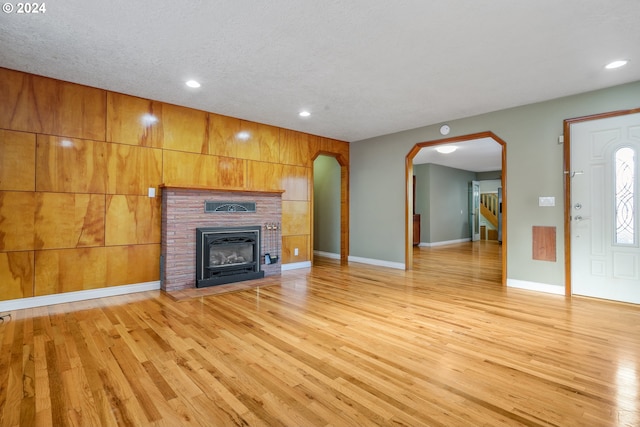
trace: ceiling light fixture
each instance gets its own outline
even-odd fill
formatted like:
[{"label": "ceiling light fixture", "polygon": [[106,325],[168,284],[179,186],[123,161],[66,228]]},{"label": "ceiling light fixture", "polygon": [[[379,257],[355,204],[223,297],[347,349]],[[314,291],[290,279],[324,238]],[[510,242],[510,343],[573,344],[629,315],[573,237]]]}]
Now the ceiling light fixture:
[{"label": "ceiling light fixture", "polygon": [[457,150],[457,147],[453,146],[441,146],[436,148],[436,151],[443,154],[448,154],[452,153]]},{"label": "ceiling light fixture", "polygon": [[628,62],[628,60],[617,60],[610,63],[605,66],[606,69],[615,69],[623,66],[627,64]]},{"label": "ceiling light fixture", "polygon": [[198,88],[202,85],[200,83],[194,80],[190,80],[185,83],[188,87],[194,88]]},{"label": "ceiling light fixture", "polygon": [[306,111],[301,111],[299,114],[300,117],[308,117],[312,114],[310,112],[305,110]]}]

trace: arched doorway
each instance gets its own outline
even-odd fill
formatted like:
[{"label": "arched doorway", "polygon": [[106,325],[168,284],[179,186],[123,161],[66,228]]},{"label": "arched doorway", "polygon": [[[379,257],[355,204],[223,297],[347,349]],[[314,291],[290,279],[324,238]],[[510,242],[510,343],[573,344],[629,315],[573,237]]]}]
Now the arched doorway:
[{"label": "arched doorway", "polygon": [[501,156],[502,172],[501,176],[502,194],[502,240],[503,244],[502,255],[502,284],[506,285],[506,266],[507,240],[506,225],[507,221],[506,162],[506,142],[501,139],[491,132],[482,132],[479,133],[444,139],[423,142],[415,145],[406,156],[405,179],[405,261],[406,269],[412,269],[413,263],[413,229],[414,183],[413,179],[414,171],[414,159],[423,147],[428,147],[456,143],[467,143],[471,144],[476,140],[487,138],[491,138],[501,146]]},{"label": "arched doorway", "polygon": [[[349,181],[349,169],[348,160],[339,154],[328,152],[320,152],[312,159],[315,166],[315,160],[321,156],[325,156],[335,158],[340,168],[340,198],[339,205],[340,215],[339,234],[340,248],[339,253],[340,263],[344,265],[348,264],[349,248],[349,189],[348,185]],[[314,225],[315,221],[314,215],[315,205],[315,195],[313,192],[313,183],[312,186],[312,195],[311,199],[313,203],[311,224],[312,232],[311,237],[312,241],[310,246],[313,254],[315,235],[315,229]],[[312,179],[314,174],[314,170],[312,170]]]}]

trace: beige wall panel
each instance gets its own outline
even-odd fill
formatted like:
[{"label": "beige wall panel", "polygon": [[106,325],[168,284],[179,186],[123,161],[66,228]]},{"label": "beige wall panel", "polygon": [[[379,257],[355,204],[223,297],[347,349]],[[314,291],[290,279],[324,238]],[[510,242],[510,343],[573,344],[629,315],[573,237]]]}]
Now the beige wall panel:
[{"label": "beige wall panel", "polygon": [[35,295],[39,296],[59,293],[93,289],[107,286],[106,274],[107,270],[107,253],[104,247],[86,248],[36,251],[35,256]]},{"label": "beige wall panel", "polygon": [[296,201],[282,201],[282,232],[283,236],[292,235],[307,235],[311,234],[310,222],[310,202]]},{"label": "beige wall panel", "polygon": [[244,188],[246,169],[246,160],[171,151],[164,151],[163,168],[164,183],[171,186],[196,186],[212,188]]},{"label": "beige wall panel", "polygon": [[208,153],[208,143],[209,114],[202,111],[168,104],[163,104],[162,112],[163,144],[163,148],[172,150],[176,150],[197,153]]},{"label": "beige wall panel", "polygon": [[34,250],[34,221],[36,206],[36,202],[35,193],[29,192],[0,192],[0,251],[11,251]]},{"label": "beige wall panel", "polygon": [[310,135],[303,133],[285,129],[280,129],[280,163],[287,164],[311,167],[312,163],[309,143]]},{"label": "beige wall panel", "polygon": [[283,200],[297,200],[306,201],[310,200],[309,192],[311,177],[311,169],[306,167],[283,165],[282,180],[281,178],[282,187],[285,191],[283,194]]},{"label": "beige wall panel", "polygon": [[107,267],[107,282],[108,286],[115,286],[129,284],[136,284],[159,280],[160,268],[159,264],[161,248],[159,244],[151,245],[139,245],[106,247]]},{"label": "beige wall panel", "polygon": [[282,183],[282,174],[283,166],[279,164],[253,161],[247,161],[247,183],[246,187],[248,190],[269,191],[274,191],[283,190]]},{"label": "beige wall panel", "polygon": [[[282,262],[283,264],[307,261],[311,260],[309,248],[309,236],[305,235],[301,235],[297,236],[283,236],[282,257]],[[295,248],[298,248],[298,256],[295,255]]]},{"label": "beige wall panel", "polygon": [[229,157],[238,157],[238,144],[244,141],[240,138],[241,126],[241,120],[236,118],[219,115],[211,113],[209,116],[209,146],[208,153],[213,155]]},{"label": "beige wall panel", "polygon": [[36,190],[46,192],[99,193],[104,194],[106,190],[107,176],[107,143],[103,142],[57,137],[42,135],[38,135],[37,139],[36,162]]},{"label": "beige wall panel", "polygon": [[137,244],[160,243],[161,239],[161,197],[151,198],[144,196],[107,195],[107,204],[106,209],[105,246]]},{"label": "beige wall panel", "polygon": [[246,132],[246,139],[238,141],[237,157],[247,159],[268,162],[279,162],[279,128],[271,126],[243,120],[241,123],[241,128],[242,132]]},{"label": "beige wall panel", "polygon": [[106,135],[107,141],[147,147],[162,148],[163,130],[162,103],[126,95],[107,92],[107,122]]},{"label": "beige wall panel", "polygon": [[105,210],[105,196],[92,194],[48,193],[36,193],[36,206],[34,243],[35,249],[55,249],[100,246],[104,246]]},{"label": "beige wall panel", "polygon": [[162,150],[142,147],[137,147],[119,144],[107,144],[107,159],[108,177],[107,194],[116,194],[147,195],[149,187],[158,187],[162,182]]},{"label": "beige wall panel", "polygon": [[34,253],[30,251],[22,252],[0,252],[0,300],[6,300],[29,297],[33,297],[34,269]]},{"label": "beige wall panel", "polygon": [[105,136],[106,101],[106,92],[102,90],[0,68],[0,124],[0,128],[89,139],[104,140]]},{"label": "beige wall panel", "polygon": [[29,191],[35,191],[35,164],[36,138],[35,134],[9,131],[0,129],[0,190]]}]

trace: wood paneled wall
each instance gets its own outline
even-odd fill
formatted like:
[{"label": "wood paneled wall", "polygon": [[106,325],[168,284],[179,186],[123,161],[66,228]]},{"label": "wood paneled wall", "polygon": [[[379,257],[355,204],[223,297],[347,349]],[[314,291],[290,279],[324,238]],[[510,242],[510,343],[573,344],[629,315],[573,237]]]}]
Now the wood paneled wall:
[{"label": "wood paneled wall", "polygon": [[[283,190],[283,263],[308,261],[312,258],[311,237],[312,160],[320,153],[336,155],[342,165],[348,165],[349,143],[257,123],[0,68],[0,300],[4,300],[159,280],[161,199],[147,197],[149,187],[159,188],[160,184],[263,191]],[[299,255],[293,256],[297,246]]]}]

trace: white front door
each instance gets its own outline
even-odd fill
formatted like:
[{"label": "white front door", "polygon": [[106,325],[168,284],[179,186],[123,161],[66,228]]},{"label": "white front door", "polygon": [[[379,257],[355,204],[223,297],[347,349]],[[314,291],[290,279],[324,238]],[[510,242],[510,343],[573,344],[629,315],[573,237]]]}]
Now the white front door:
[{"label": "white front door", "polygon": [[640,304],[640,223],[638,214],[640,205],[640,113],[580,122],[571,124],[571,213],[571,281],[573,294]]}]

